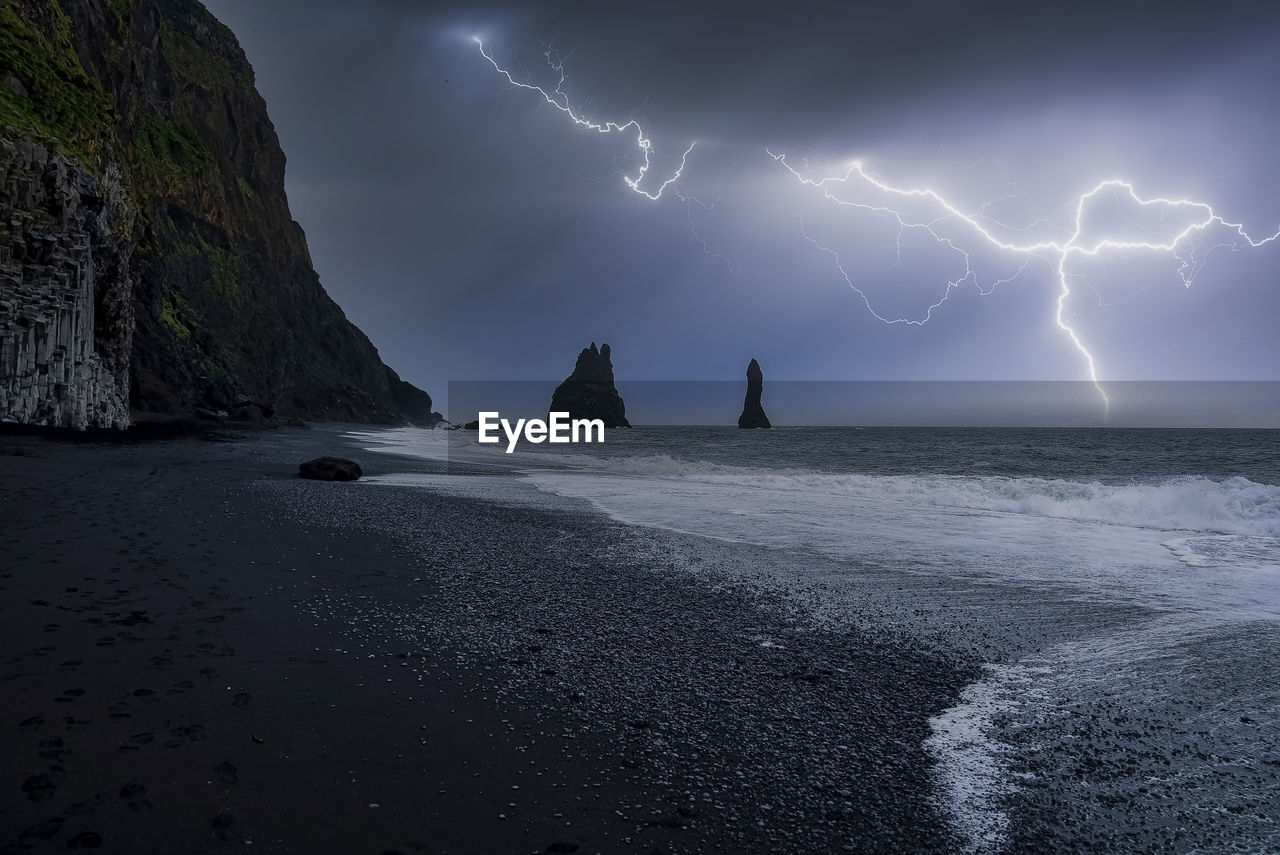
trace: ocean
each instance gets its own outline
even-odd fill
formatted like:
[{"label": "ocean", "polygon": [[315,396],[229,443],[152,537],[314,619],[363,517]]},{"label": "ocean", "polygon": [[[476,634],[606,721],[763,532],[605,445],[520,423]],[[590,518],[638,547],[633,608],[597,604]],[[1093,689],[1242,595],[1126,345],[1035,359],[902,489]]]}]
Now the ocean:
[{"label": "ocean", "polygon": [[807,428],[644,427],[612,431],[598,445],[520,445],[515,454],[478,444],[472,431],[365,431],[352,435],[367,448],[465,464],[472,476],[380,476],[376,481],[554,507],[582,500],[620,522],[759,548],[759,562],[822,594],[832,620],[872,597],[899,608],[901,631],[980,659],[981,674],[951,707],[931,721],[935,797],[973,852],[1067,850],[1087,839],[1129,851],[1280,852],[1280,432],[1272,430],[925,428]]}]

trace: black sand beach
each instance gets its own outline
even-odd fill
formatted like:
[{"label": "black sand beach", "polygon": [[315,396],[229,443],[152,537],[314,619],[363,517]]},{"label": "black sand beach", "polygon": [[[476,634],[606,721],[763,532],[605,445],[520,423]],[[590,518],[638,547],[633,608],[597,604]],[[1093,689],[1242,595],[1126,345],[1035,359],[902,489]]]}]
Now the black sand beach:
[{"label": "black sand beach", "polygon": [[[182,0],[0,0],[0,855],[90,850],[114,853],[953,853],[964,855],[1280,853],[1280,381],[1273,352],[1277,311],[1274,110],[1258,109],[1257,81],[1280,77],[1280,3],[1233,15],[1116,4],[863,7],[829,3],[809,10],[581,4]],[[298,464],[327,455],[356,458],[367,477],[347,484],[303,480]]]},{"label": "black sand beach", "polygon": [[[952,703],[975,669],[970,658],[917,649],[885,630],[823,627],[796,602],[689,555],[676,538],[619,525],[594,512],[506,506],[382,485],[307,482],[293,476],[298,462],[328,451],[355,454],[332,429],[274,431],[221,442],[193,439],[126,445],[61,444],[27,438],[5,438],[0,487],[0,619],[4,656],[0,732],[0,852],[96,848],[109,852],[451,852],[944,851],[960,847],[930,796],[927,721]],[[359,452],[367,474],[432,470],[433,464]]]}]

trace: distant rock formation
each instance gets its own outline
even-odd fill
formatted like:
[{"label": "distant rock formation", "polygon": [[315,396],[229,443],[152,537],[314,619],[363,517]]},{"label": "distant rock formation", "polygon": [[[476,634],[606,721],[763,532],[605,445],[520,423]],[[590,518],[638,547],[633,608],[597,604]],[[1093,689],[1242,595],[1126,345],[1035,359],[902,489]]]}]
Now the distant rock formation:
[{"label": "distant rock formation", "polygon": [[747,389],[745,397],[743,411],[738,420],[738,428],[771,428],[770,422],[761,404],[763,381],[763,374],[757,360],[752,358],[746,370],[747,384]]},{"label": "distant rock formation", "polygon": [[604,344],[598,349],[593,341],[589,348],[584,348],[579,355],[573,373],[556,388],[549,408],[549,412],[568,412],[570,418],[601,419],[606,428],[621,427],[631,427],[625,416],[625,405],[615,386],[609,344]]}]

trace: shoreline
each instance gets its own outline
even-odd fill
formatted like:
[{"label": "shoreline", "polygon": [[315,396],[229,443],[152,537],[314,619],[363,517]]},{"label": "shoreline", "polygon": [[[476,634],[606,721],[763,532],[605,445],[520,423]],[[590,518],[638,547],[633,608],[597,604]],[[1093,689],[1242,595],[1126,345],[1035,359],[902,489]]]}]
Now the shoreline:
[{"label": "shoreline", "polygon": [[[3,631],[9,655],[0,688],[13,721],[1,727],[5,786],[18,795],[1,814],[0,851],[29,851],[100,839],[103,851],[215,851],[249,844],[259,851],[769,851],[778,848],[865,851],[960,848],[934,802],[925,742],[929,718],[955,702],[972,669],[935,652],[907,649],[888,632],[822,629],[786,603],[727,573],[681,567],[680,539],[622,525],[596,513],[509,507],[388,485],[310,483],[293,477],[299,461],[351,443],[329,428],[265,432],[230,444],[186,440],[126,446],[62,445],[32,438],[5,442],[28,455],[6,458]],[[443,465],[362,451],[366,474],[445,471]],[[693,557],[714,565],[714,544]]]}]

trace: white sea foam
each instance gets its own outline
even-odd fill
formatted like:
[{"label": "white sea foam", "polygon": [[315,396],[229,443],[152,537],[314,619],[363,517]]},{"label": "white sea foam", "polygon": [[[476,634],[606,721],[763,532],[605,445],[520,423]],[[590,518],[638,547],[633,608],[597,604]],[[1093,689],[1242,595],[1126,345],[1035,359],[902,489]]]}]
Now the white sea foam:
[{"label": "white sea foam", "polygon": [[1170,478],[1152,483],[1109,484],[1100,482],[1026,477],[931,475],[875,475],[753,468],[711,462],[682,460],[665,455],[608,459],[578,457],[574,468],[602,473],[670,479],[692,479],[711,484],[784,492],[793,491],[850,499],[869,498],[947,508],[993,511],[1164,530],[1280,537],[1280,486],[1260,484],[1238,476],[1219,481],[1196,476]]},{"label": "white sea foam", "polygon": [[1011,746],[993,737],[999,721],[1008,716],[1011,709],[1038,696],[1041,691],[1038,678],[1049,671],[1044,667],[986,664],[984,678],[965,687],[958,703],[930,720],[931,735],[924,743],[926,750],[936,759],[934,774],[944,810],[951,814],[955,826],[967,839],[966,852],[979,853],[998,851],[1006,840],[1009,818],[1003,804],[1004,799],[1018,788],[1018,779],[1009,769]]},{"label": "white sea foam", "polygon": [[581,460],[576,471],[525,470],[527,477],[545,492],[586,499],[621,521],[738,541],[816,550],[842,558],[895,547],[987,558],[993,550],[1034,567],[1037,556],[1078,558],[1091,573],[1176,559],[1189,566],[1280,567],[1280,488],[1237,477],[1219,481],[1201,477],[1176,477],[1148,483],[1109,484],[1093,481],[993,476],[887,475],[756,469],[654,456],[598,461],[598,468],[587,468]]},{"label": "white sea foam", "polygon": [[959,552],[986,559],[992,549],[1034,560],[1036,555],[1076,555],[1091,574],[1102,566],[1122,567],[1174,559],[1189,567],[1280,568],[1280,487],[1237,477],[1218,480],[1194,475],[1122,483],[1033,477],[928,474],[894,475],[758,467],[648,453],[556,453],[541,447],[522,448],[517,455],[497,455],[471,441],[470,433],[403,429],[353,434],[369,449],[429,458],[519,467],[533,484],[547,493],[590,501],[620,521],[745,542],[816,549],[833,556],[864,555],[903,546],[919,551]]},{"label": "white sea foam", "polygon": [[449,432],[437,429],[409,428],[387,428],[364,431],[351,431],[346,436],[360,443],[368,451],[396,454],[432,460],[447,460],[449,455]]},{"label": "white sea foam", "polygon": [[1280,569],[1280,538],[1265,536],[1235,535],[1207,535],[1172,538],[1163,543],[1183,563],[1193,567],[1230,567],[1249,566]]}]

